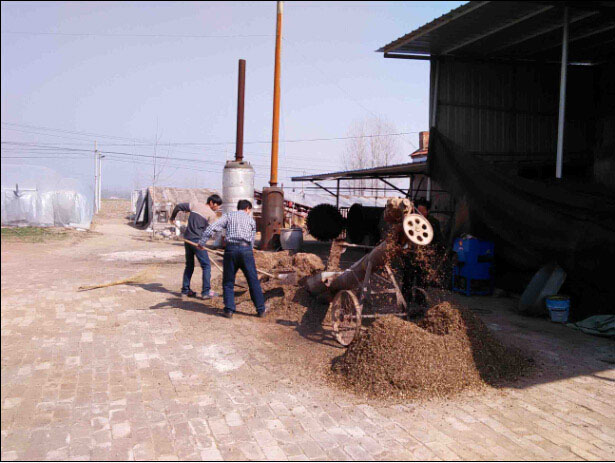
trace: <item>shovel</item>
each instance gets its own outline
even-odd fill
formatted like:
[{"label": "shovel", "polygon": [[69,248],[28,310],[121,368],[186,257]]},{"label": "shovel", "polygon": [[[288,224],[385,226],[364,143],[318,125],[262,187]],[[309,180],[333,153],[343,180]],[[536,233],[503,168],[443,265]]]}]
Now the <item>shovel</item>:
[{"label": "shovel", "polygon": [[[257,268],[256,267],[256,271],[261,274],[278,280],[283,284],[291,285],[296,283],[296,272],[291,270],[287,270],[281,271],[275,274],[270,273]],[[223,256],[225,254],[223,252],[207,248],[206,248],[208,252],[211,252],[219,256]],[[184,239],[183,241],[193,246],[198,247],[198,244],[188,240]]]}]

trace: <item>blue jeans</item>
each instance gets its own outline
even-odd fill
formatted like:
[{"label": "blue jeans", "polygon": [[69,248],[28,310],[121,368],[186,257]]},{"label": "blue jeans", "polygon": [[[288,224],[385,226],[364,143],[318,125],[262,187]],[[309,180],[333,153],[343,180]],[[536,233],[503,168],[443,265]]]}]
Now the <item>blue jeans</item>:
[{"label": "blue jeans", "polygon": [[244,246],[227,244],[224,255],[223,282],[223,297],[225,310],[235,313],[234,287],[237,270],[241,269],[245,276],[248,283],[251,298],[258,313],[265,309],[265,299],[259,282],[254,259],[253,251],[251,246]]},{"label": "blue jeans", "polygon": [[208,294],[211,288],[210,282],[211,274],[211,266],[208,254],[206,250],[200,250],[193,246],[185,242],[185,251],[186,263],[183,278],[183,283],[181,291],[184,295],[190,291],[190,284],[195,265],[194,260],[195,255],[198,260],[203,272],[202,279],[202,294]]}]

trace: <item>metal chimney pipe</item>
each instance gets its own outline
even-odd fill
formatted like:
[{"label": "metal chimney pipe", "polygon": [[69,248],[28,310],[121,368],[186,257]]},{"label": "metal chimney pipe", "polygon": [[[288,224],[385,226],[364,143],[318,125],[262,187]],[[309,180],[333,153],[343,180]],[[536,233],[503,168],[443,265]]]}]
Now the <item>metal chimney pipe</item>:
[{"label": "metal chimney pipe", "polygon": [[278,0],[277,5],[276,40],[275,53],[274,82],[273,116],[272,129],[272,141],[271,164],[271,169],[270,186],[275,187],[278,182],[278,155],[279,135],[280,103],[280,93],[281,55],[282,22],[283,10],[283,2]]},{"label": "metal chimney pipe", "polygon": [[235,160],[240,163],[243,159],[244,124],[244,110],[245,88],[245,73],[246,61],[240,58],[238,68],[238,89],[237,112],[237,122],[236,145],[236,149]]}]

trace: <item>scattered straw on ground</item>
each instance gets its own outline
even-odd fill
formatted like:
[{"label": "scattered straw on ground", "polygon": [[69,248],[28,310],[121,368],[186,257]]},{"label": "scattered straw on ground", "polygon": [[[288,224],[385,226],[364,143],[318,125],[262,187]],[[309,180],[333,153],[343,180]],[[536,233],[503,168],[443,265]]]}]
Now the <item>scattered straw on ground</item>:
[{"label": "scattered straw on ground", "polygon": [[303,277],[312,275],[323,270],[325,266],[322,261],[317,255],[309,253],[298,253],[291,255],[289,251],[282,251],[273,253],[259,252],[255,254],[255,263],[257,268],[265,271],[275,273],[275,271],[290,270],[296,271],[299,279]]},{"label": "scattered straw on ground", "polygon": [[[316,301],[300,284],[294,285],[282,285],[278,279],[263,276],[261,280],[261,285],[269,310],[266,320],[274,322],[280,320],[299,323],[303,321],[308,310],[314,310],[319,313],[323,312],[323,317],[327,306]],[[318,273],[324,269],[324,265],[321,259],[317,255],[309,253],[297,253],[293,255],[286,251],[271,253],[255,252],[255,264],[259,269],[269,272],[273,272],[285,270],[293,270],[297,272],[298,281],[305,277]],[[237,308],[245,312],[249,313],[255,310],[248,291],[236,291],[235,301]],[[218,277],[212,281],[212,287],[221,289],[222,277]],[[237,273],[237,282],[247,287],[247,283],[241,272]]]},{"label": "scattered straw on ground", "polygon": [[333,366],[334,381],[361,394],[379,397],[420,398],[448,396],[466,389],[479,387],[486,384],[497,385],[504,381],[513,380],[519,376],[529,367],[530,361],[517,351],[507,348],[494,338],[482,321],[467,309],[453,307],[450,303],[444,302],[428,310],[423,318],[415,323],[392,316],[381,317],[360,334]]},{"label": "scattered straw on ground", "polygon": [[297,271],[299,277],[310,276],[321,271],[325,268],[321,258],[315,254],[309,253],[298,253],[293,256],[293,270]]},{"label": "scattered straw on ground", "polygon": [[269,272],[274,269],[287,269],[292,267],[292,257],[288,251],[282,251],[278,252],[254,252],[255,263],[257,268]]},{"label": "scattered straw on ground", "polygon": [[334,240],[331,244],[330,252],[328,258],[326,267],[327,271],[336,271],[340,269],[340,265],[341,255],[345,249],[341,245],[341,240]]}]

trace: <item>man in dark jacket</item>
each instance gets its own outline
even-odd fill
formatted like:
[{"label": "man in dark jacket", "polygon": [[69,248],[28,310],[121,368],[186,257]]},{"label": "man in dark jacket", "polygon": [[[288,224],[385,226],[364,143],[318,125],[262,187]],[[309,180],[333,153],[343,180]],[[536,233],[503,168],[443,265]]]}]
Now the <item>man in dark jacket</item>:
[{"label": "man in dark jacket", "polygon": [[[199,241],[203,233],[208,227],[216,221],[217,217],[216,212],[220,207],[222,203],[222,199],[216,193],[207,199],[207,204],[197,202],[193,203],[178,203],[171,214],[170,221],[173,222],[178,212],[190,212],[188,224],[184,233],[184,238],[195,243]],[[185,248],[186,264],[183,276],[183,282],[181,292],[183,296],[190,297],[196,297],[196,293],[190,289],[190,283],[194,270],[194,257],[196,256],[202,268],[203,273],[201,298],[205,299],[209,299],[218,295],[211,288],[210,277],[211,279],[211,266],[208,254],[206,250],[202,250],[185,242]]]}]

